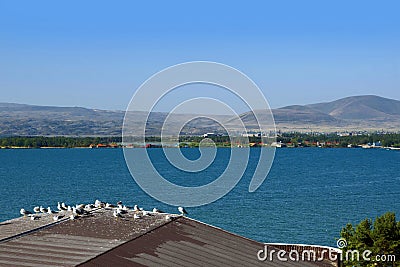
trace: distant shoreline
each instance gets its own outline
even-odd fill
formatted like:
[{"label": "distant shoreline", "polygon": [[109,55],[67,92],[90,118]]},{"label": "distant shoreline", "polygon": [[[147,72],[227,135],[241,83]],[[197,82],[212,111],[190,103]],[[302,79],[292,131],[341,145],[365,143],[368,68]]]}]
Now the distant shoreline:
[{"label": "distant shoreline", "polygon": [[120,136],[100,137],[89,137],[41,136],[22,136],[0,137],[0,149],[28,149],[37,148],[48,149],[71,148],[90,148],[94,149],[107,148],[153,148],[170,147],[174,148],[197,147],[204,143],[205,138],[213,141],[208,145],[219,147],[274,147],[279,148],[286,147],[290,148],[305,147],[338,148],[356,148],[360,147],[366,149],[390,149],[397,150],[400,146],[400,133],[391,133],[381,132],[371,133],[346,132],[342,133],[328,134],[313,133],[309,134],[299,133],[279,133],[275,136],[261,136],[261,133],[247,134],[233,140],[230,136],[213,134],[213,135],[194,136],[184,135],[162,142],[161,137],[157,136],[150,136],[136,139],[134,138],[128,142]]},{"label": "distant shoreline", "polygon": [[[0,150],[38,150],[43,149],[47,150],[56,149],[89,149],[98,150],[121,149],[152,149],[173,148],[182,148],[187,149],[196,148],[198,147],[156,147],[152,148],[140,147],[132,147],[102,148],[79,147],[0,147]],[[400,152],[400,148],[394,147],[380,147],[370,148],[354,147],[350,148],[342,147],[320,147],[311,146],[307,147],[274,147],[277,149],[308,149],[306,148],[318,149],[322,148],[323,149],[361,149],[365,150],[372,149],[376,150],[378,149],[383,150],[381,149],[388,150],[399,150]],[[248,148],[253,149],[262,148],[264,147],[235,147],[219,146],[215,146],[218,148],[224,148],[228,149],[235,148],[235,149],[239,148]]]}]

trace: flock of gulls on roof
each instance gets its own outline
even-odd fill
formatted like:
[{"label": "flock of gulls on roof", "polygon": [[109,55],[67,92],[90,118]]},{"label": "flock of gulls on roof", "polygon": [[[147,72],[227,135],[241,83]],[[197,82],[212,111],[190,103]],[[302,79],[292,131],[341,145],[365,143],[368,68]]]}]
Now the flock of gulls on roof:
[{"label": "flock of gulls on roof", "polygon": [[[125,205],[120,201],[115,205],[109,203],[101,202],[100,200],[96,200],[94,204],[78,204],[74,206],[68,206],[64,203],[58,202],[57,207],[58,210],[53,210],[49,207],[45,208],[41,206],[37,206],[33,208],[33,212],[28,211],[22,208],[19,213],[25,217],[30,217],[31,220],[38,220],[41,218],[41,214],[53,215],[53,220],[58,221],[68,216],[70,220],[74,220],[79,218],[82,216],[88,215],[92,212],[100,209],[113,210],[113,215],[116,219],[124,217],[124,214],[127,214],[130,210],[134,212],[134,219],[140,219],[144,216],[149,216],[155,214],[163,214],[164,212],[156,208],[151,211],[147,211],[142,208],[139,208],[138,205],[134,205],[134,207],[129,207]],[[178,207],[179,213],[183,216],[188,213],[186,211],[183,207]],[[170,215],[167,213],[165,219],[170,220]]]}]

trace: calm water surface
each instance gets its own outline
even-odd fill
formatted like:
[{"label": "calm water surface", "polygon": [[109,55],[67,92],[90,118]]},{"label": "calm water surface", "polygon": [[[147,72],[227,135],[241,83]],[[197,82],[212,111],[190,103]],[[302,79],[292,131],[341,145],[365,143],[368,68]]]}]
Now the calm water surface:
[{"label": "calm water surface", "polygon": [[[218,201],[205,206],[188,209],[191,217],[259,241],[317,244],[334,246],[341,228],[348,222],[356,223],[365,218],[374,218],[388,211],[394,211],[400,218],[400,151],[352,149],[330,149],[305,148],[301,149],[278,149],[270,174],[261,187],[255,193],[249,193],[248,188],[252,173],[257,163],[258,149],[251,149],[251,161],[245,174],[235,189]],[[109,202],[123,201],[130,205],[137,204],[147,209],[155,207],[170,212],[176,212],[176,208],[161,203],[151,198],[139,188],[130,175],[125,163],[121,149],[36,149],[4,150],[0,151],[0,221],[19,216],[19,208],[32,208],[36,205],[50,206],[55,207],[58,200],[71,204],[93,202],[96,198]],[[155,160],[157,169],[171,181],[177,184],[196,186],[208,183],[222,173],[229,159],[229,149],[218,149],[216,161],[205,171],[195,174],[187,173],[174,169],[163,156],[162,149],[149,149],[150,156]],[[189,158],[194,159],[200,155],[197,149],[183,149],[183,153]]]}]

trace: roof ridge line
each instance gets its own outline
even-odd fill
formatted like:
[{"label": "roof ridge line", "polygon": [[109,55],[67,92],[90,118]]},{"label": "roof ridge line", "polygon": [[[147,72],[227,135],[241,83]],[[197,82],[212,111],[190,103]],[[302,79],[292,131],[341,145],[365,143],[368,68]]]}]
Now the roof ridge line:
[{"label": "roof ridge line", "polygon": [[187,217],[183,217],[185,218],[207,226],[224,232],[229,234],[232,235],[236,236],[249,241],[257,243],[261,245],[264,245],[265,243],[243,236],[236,233],[231,232],[219,227],[203,222],[192,218]]}]

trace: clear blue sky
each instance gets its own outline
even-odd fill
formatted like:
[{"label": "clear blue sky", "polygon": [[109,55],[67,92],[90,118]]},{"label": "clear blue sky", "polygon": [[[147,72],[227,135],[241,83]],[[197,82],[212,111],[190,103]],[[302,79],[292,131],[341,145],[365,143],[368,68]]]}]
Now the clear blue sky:
[{"label": "clear blue sky", "polygon": [[186,61],[201,60],[216,61],[230,65],[246,73],[261,87],[272,107],[332,100],[350,95],[373,94],[400,100],[400,3],[396,1],[263,1],[256,2],[212,1],[158,1],[0,1],[0,102],[12,102],[44,105],[79,106],[107,109],[125,109],[135,89],[151,75],[168,66]]}]

